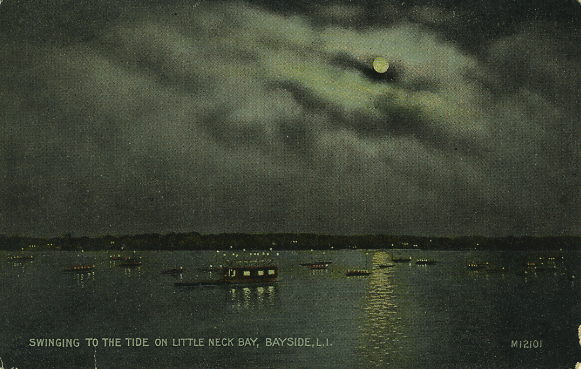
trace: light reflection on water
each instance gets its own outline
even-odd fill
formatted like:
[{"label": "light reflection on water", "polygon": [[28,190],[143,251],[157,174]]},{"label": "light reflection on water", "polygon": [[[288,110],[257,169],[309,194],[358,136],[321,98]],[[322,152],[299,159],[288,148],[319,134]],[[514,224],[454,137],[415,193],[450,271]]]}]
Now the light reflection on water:
[{"label": "light reflection on water", "polygon": [[95,275],[94,271],[90,271],[92,272],[78,273],[72,273],[73,280],[75,281],[78,286],[85,287],[87,286],[87,283],[96,281],[95,280]]},{"label": "light reflection on water", "polygon": [[133,267],[121,267],[123,270],[123,275],[126,277],[139,277],[141,274],[141,266],[137,266]]},{"label": "light reflection on water", "polygon": [[[156,359],[159,368],[227,367],[328,368],[415,368],[419,367],[524,369],[557,367],[554,362],[564,363],[581,358],[577,338],[580,286],[551,270],[535,273],[517,274],[510,266],[519,264],[529,256],[512,253],[503,258],[499,253],[358,251],[345,250],[330,255],[284,252],[277,261],[281,279],[273,285],[218,286],[176,288],[173,283],[183,277],[160,273],[169,267],[184,265],[186,281],[199,278],[198,269],[215,262],[215,253],[141,253],[142,267],[124,268],[109,260],[106,253],[83,254],[63,253],[38,254],[34,262],[15,264],[0,256],[0,288],[4,292],[3,313],[7,322],[0,338],[1,356],[22,367],[74,367],[93,367],[90,347],[67,351],[36,350],[21,345],[27,338],[104,336],[127,337],[137,334],[146,337],[260,337],[308,337],[332,340],[333,347],[302,349],[291,347],[204,351],[204,356],[193,350],[103,350],[99,355],[100,367],[113,367],[115,362],[126,368],[143,368]],[[410,261],[378,270],[379,265],[388,265],[392,254],[409,255],[415,259],[427,257],[438,259],[437,265],[423,266]],[[543,339],[543,350],[517,351],[511,347],[511,340]],[[64,266],[94,262],[96,271],[89,273],[63,273]],[[298,263],[319,260],[333,261],[327,270],[312,270]],[[345,277],[346,269],[353,267],[368,267],[372,274],[362,277]],[[491,262],[487,269],[472,271],[465,266],[471,259]],[[579,275],[580,258],[571,254],[566,260],[574,274]],[[219,361],[223,366],[211,365]]]},{"label": "light reflection on water", "polygon": [[310,275],[313,276],[321,276],[328,275],[329,273],[329,269],[309,269]]},{"label": "light reflection on water", "polygon": [[235,286],[229,287],[229,293],[231,305],[233,308],[246,309],[264,306],[272,306],[275,302],[276,290],[276,286],[272,285],[265,285],[263,286]]},{"label": "light reflection on water", "polygon": [[20,276],[20,275],[25,273],[28,268],[32,268],[31,264],[33,263],[32,261],[26,262],[27,263],[15,261],[10,263],[12,267],[14,271],[15,270],[17,275]]},{"label": "light reflection on water", "polygon": [[[393,362],[397,353],[397,342],[402,338],[403,334],[400,323],[400,317],[401,313],[396,302],[396,286],[393,282],[393,269],[387,268],[385,269],[376,269],[369,277],[369,283],[363,306],[363,321],[360,332],[360,344],[359,349],[366,367],[383,367]],[[373,253],[372,265],[386,264],[387,254],[381,252]]]}]

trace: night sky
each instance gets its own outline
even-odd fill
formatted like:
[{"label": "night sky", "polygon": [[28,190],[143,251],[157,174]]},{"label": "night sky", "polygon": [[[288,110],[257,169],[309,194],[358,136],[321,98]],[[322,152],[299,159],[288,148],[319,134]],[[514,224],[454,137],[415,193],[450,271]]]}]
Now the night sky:
[{"label": "night sky", "polygon": [[[233,2],[201,1],[5,0],[0,5],[0,234],[33,236],[90,235],[183,232],[311,232],[331,234],[483,235],[487,236],[581,234],[580,156],[581,6],[576,0],[542,1],[265,1]],[[389,77],[377,74],[368,63],[379,55],[390,61]]]}]

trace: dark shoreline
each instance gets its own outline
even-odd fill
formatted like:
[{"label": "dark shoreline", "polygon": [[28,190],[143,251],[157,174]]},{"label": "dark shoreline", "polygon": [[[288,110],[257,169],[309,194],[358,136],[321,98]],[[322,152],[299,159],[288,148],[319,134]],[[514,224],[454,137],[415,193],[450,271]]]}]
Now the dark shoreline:
[{"label": "dark shoreline", "polygon": [[95,237],[73,237],[69,234],[52,238],[40,238],[21,236],[10,236],[0,235],[0,250],[11,251],[35,251],[60,250],[66,251],[131,250],[158,250],[175,251],[198,250],[308,250],[354,249],[413,249],[438,250],[578,250],[581,245],[581,236],[533,236],[483,237],[479,236],[443,237],[398,236],[377,234],[373,235],[358,235],[346,236],[293,233],[248,234],[242,233],[210,234],[204,235],[196,232],[185,233],[147,234],[115,236],[110,235]]}]

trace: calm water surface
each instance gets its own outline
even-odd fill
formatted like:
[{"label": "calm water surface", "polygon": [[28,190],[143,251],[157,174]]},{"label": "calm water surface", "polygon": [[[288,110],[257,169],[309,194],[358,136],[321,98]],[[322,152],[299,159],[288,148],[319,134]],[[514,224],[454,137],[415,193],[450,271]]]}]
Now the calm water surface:
[{"label": "calm water surface", "polygon": [[[577,331],[581,321],[580,283],[571,281],[570,275],[579,275],[579,253],[454,252],[341,250],[332,252],[272,252],[268,255],[244,253],[236,256],[213,252],[143,252],[135,254],[143,261],[140,267],[124,268],[109,259],[109,252],[59,252],[35,253],[32,262],[14,262],[8,259],[13,253],[0,253],[0,355],[6,368],[95,368],[128,368],[521,368],[573,368],[581,356]],[[230,259],[272,259],[279,267],[279,281],[273,285],[174,287],[174,281],[212,277],[209,273],[197,270]],[[526,261],[549,256],[564,257],[558,269],[534,273],[521,269]],[[378,264],[390,264],[393,254],[438,259],[438,264],[421,266],[414,263],[398,263],[392,267],[377,269]],[[79,347],[31,347],[30,339],[79,339]],[[280,345],[267,347],[267,339],[310,339],[308,347]],[[73,274],[62,272],[66,266],[94,262],[93,273]],[[297,264],[321,260],[333,261],[327,270],[311,270]],[[465,266],[470,261],[489,262],[489,271],[470,271]],[[346,271],[355,268],[374,270],[370,276],[346,277]],[[126,338],[147,338],[149,346],[129,347]],[[160,271],[179,266],[187,269],[181,276],[164,275]],[[209,339],[218,339],[225,347],[209,347]],[[96,338],[98,347],[89,346],[85,338]],[[120,339],[121,348],[114,345],[104,339]],[[249,345],[239,346],[240,337]]]}]

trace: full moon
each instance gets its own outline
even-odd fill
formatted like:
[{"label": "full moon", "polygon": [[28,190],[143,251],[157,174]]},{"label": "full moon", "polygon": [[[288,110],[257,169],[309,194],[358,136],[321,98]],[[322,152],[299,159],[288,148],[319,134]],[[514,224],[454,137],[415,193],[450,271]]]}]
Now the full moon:
[{"label": "full moon", "polygon": [[389,66],[389,63],[387,59],[383,57],[378,57],[373,60],[373,69],[378,73],[384,73],[388,70]]}]

